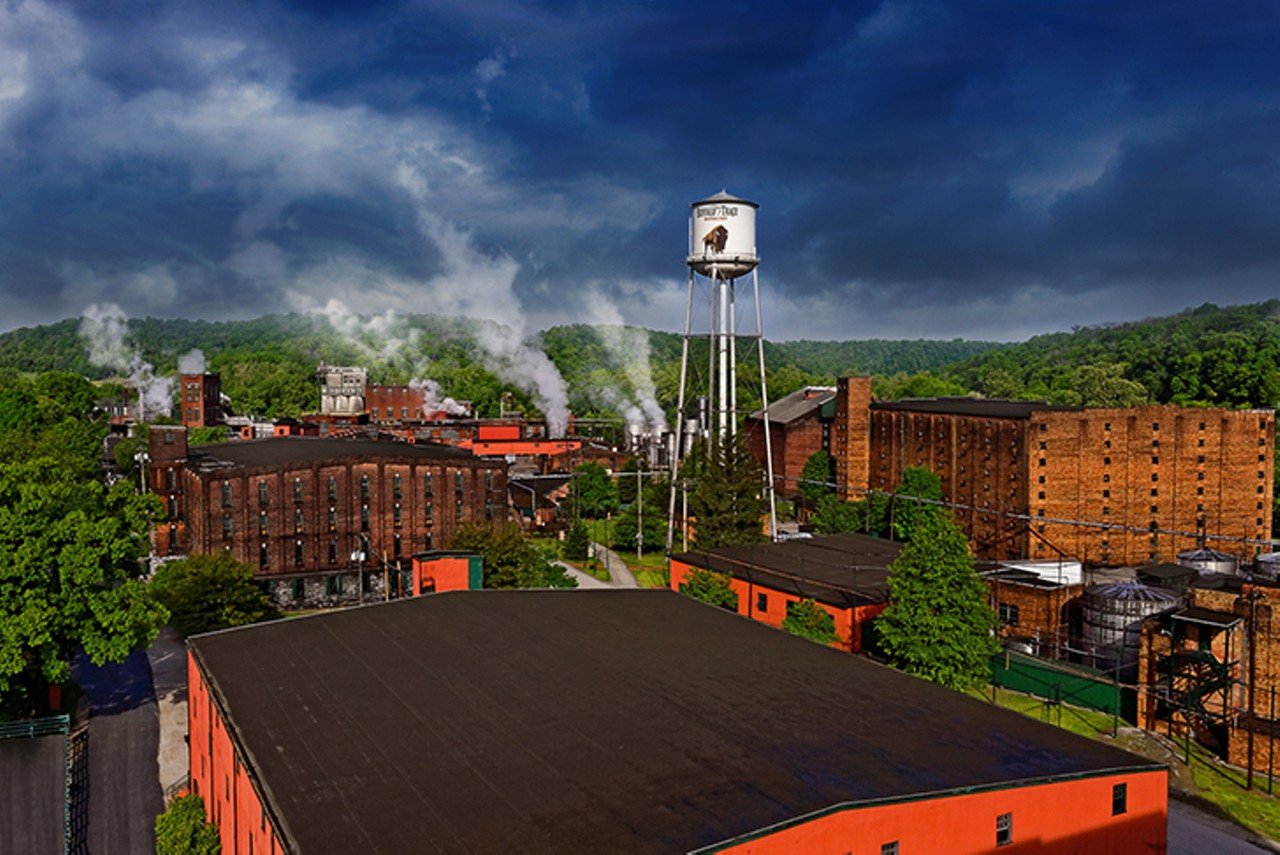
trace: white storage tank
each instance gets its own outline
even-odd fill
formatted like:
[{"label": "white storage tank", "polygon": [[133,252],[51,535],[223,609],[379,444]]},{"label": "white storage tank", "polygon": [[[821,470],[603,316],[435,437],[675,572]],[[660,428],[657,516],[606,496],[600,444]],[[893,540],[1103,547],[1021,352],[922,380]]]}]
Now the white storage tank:
[{"label": "white storage tank", "polygon": [[1179,553],[1177,557],[1177,563],[1181,566],[1195,569],[1202,573],[1215,573],[1227,575],[1238,575],[1239,564],[1238,557],[1206,547],[1201,547],[1196,549]]},{"label": "white storage tank", "polygon": [[689,254],[687,262],[697,273],[709,277],[714,275],[724,279],[732,279],[750,272],[758,263],[755,232],[757,204],[722,192],[691,204]]}]

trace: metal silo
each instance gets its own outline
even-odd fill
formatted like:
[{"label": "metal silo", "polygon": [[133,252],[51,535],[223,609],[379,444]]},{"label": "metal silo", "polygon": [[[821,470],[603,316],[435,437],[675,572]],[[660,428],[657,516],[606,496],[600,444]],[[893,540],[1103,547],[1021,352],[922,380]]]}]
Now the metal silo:
[{"label": "metal silo", "polygon": [[1271,584],[1280,583],[1280,551],[1257,555],[1254,559],[1250,576],[1255,581]]},{"label": "metal silo", "polygon": [[1115,669],[1122,682],[1135,680],[1142,621],[1150,616],[1177,607],[1182,601],[1175,593],[1135,582],[1120,582],[1092,585],[1085,590],[1082,600],[1084,647],[1094,658],[1094,666],[1107,671]]},{"label": "metal silo", "polygon": [[1182,566],[1192,568],[1204,573],[1217,573],[1227,575],[1237,575],[1239,562],[1235,556],[1206,547],[1201,547],[1196,549],[1179,553],[1177,557],[1177,563]]}]

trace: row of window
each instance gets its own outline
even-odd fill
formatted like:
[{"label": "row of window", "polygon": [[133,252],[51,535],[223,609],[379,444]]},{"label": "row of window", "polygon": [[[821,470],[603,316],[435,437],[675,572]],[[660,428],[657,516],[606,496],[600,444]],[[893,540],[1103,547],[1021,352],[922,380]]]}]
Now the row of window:
[{"label": "row of window", "polygon": [[[262,510],[259,514],[258,525],[258,535],[264,537],[270,535],[270,521],[268,512]],[[224,513],[222,523],[222,531],[224,539],[232,538],[234,531],[234,519],[232,514]],[[293,534],[303,534],[305,529],[304,511],[298,510],[294,513]],[[366,504],[361,506],[360,515],[361,531],[370,531],[370,507]],[[397,503],[393,508],[392,520],[394,528],[398,529],[403,526],[403,508]],[[336,508],[330,507],[327,515],[328,529],[331,533],[337,531],[338,515]],[[434,504],[428,501],[423,508],[424,524],[431,525],[434,521]],[[461,521],[465,515],[465,503],[459,499],[455,506],[455,519]],[[491,499],[485,502],[485,520],[494,519],[494,505]],[[176,500],[171,500],[171,518],[176,518]]]},{"label": "row of window", "polygon": [[[259,504],[267,507],[270,503],[270,491],[268,481],[260,480],[257,485]],[[327,494],[330,503],[337,503],[339,495],[338,478],[330,475],[327,485]],[[231,507],[233,503],[233,486],[231,481],[223,481],[222,486],[222,503],[224,507]],[[295,504],[302,504],[304,500],[304,487],[302,478],[295,478],[293,482],[293,499]],[[399,500],[403,497],[403,480],[401,474],[397,473],[392,476],[392,491],[394,499]],[[359,482],[359,493],[362,501],[368,501],[370,494],[370,480],[368,475],[361,475]],[[434,492],[434,478],[432,474],[423,474],[422,479],[423,495],[430,498]],[[455,491],[460,494],[465,490],[465,471],[454,472]],[[485,489],[491,492],[494,488],[494,471],[485,471]],[[175,475],[173,470],[167,470],[166,476],[168,489],[172,490],[176,488]]]},{"label": "row of window", "polygon": [[[259,569],[266,569],[270,568],[271,554],[270,543],[262,542],[259,547]],[[304,567],[306,563],[304,545],[303,541],[299,540],[294,542],[293,557],[295,567]],[[403,557],[403,541],[401,535],[397,534],[392,537],[390,559],[397,560]],[[327,563],[331,566],[339,565],[338,541],[330,540],[327,545]],[[433,549],[433,537],[430,533],[423,536],[423,549]],[[357,553],[352,553],[350,558],[353,563],[357,560]]]}]

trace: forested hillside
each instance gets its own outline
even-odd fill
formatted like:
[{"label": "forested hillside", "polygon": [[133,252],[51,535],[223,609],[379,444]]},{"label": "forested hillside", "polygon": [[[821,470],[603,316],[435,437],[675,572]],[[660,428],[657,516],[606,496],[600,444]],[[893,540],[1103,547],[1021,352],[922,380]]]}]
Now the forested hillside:
[{"label": "forested hillside", "polygon": [[1147,401],[1193,405],[1271,407],[1280,402],[1280,299],[1230,308],[1207,304],[1170,316],[1114,325],[1080,328],[1071,332],[1039,336],[1019,344],[976,355],[940,372],[941,379],[960,390],[971,390],[990,397],[1044,398],[1054,402],[1073,404],[1122,405]]},{"label": "forested hillside", "polygon": [[[1209,304],[1171,316],[1039,336],[1014,346],[968,341],[796,341],[765,344],[770,393],[774,399],[806,384],[829,384],[842,374],[873,374],[879,398],[957,394],[1046,399],[1056,403],[1121,406],[1147,402],[1234,406],[1274,406],[1280,399],[1280,305],[1280,301],[1222,308]],[[142,319],[128,322],[128,342],[161,373],[175,373],[180,354],[200,347],[238,412],[266,415],[296,415],[319,406],[313,371],[319,363],[367,365],[375,382],[401,383],[430,377],[444,394],[474,402],[480,415],[496,416],[502,393],[512,392],[518,405],[534,413],[533,400],[506,377],[502,362],[476,343],[496,328],[470,320],[425,316],[330,319],[307,315],[281,315],[231,322]],[[614,416],[646,401],[670,414],[677,400],[680,336],[634,328],[573,325],[550,328],[530,343],[544,351],[565,379],[571,410],[582,416]],[[0,335],[0,371],[33,372],[64,369],[103,380],[113,372],[91,364],[77,318]],[[758,367],[754,352],[746,347],[740,355],[741,409],[758,407]],[[691,348],[690,370],[695,381],[705,382],[709,356],[703,339]]]},{"label": "forested hillside", "polygon": [[[128,343],[161,374],[175,373],[179,356],[195,347],[203,350],[210,369],[222,373],[223,388],[238,412],[275,415],[296,415],[319,406],[313,371],[319,363],[367,365],[376,382],[403,383],[415,378],[435,380],[445,395],[474,402],[480,415],[496,416],[503,391],[513,392],[519,405],[532,412],[530,397],[502,378],[502,367],[475,343],[487,325],[466,320],[420,315],[393,318],[339,319],[337,323],[311,315],[272,315],[248,321],[215,322],[179,320],[137,319],[128,322]],[[575,414],[613,416],[646,397],[647,383],[659,407],[671,412],[677,398],[680,335],[637,329],[574,325],[551,328],[534,339],[564,377]],[[808,383],[831,383],[838,374],[913,372],[944,367],[955,359],[988,350],[996,345],[963,341],[767,342],[766,357],[774,398]],[[0,334],[0,371],[34,372],[63,369],[103,380],[114,372],[91,363],[78,319]],[[758,406],[758,369],[754,351],[743,348],[740,366],[743,409]],[[698,342],[690,352],[693,376],[706,374],[707,344]]]}]

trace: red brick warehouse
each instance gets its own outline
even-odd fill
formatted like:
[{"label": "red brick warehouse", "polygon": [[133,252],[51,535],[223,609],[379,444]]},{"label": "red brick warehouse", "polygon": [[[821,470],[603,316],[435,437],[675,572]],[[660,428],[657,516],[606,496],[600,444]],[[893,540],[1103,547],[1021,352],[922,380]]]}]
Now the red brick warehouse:
[{"label": "red brick warehouse", "polygon": [[167,500],[169,519],[161,525],[157,539],[161,552],[227,553],[255,568],[256,576],[271,583],[278,601],[332,604],[357,601],[390,583],[394,591],[407,592],[411,587],[410,555],[448,546],[458,525],[470,521],[499,521],[507,519],[506,461],[480,458],[462,449],[430,443],[295,437],[212,444],[187,448],[184,428],[157,428],[152,431],[152,483]]}]

